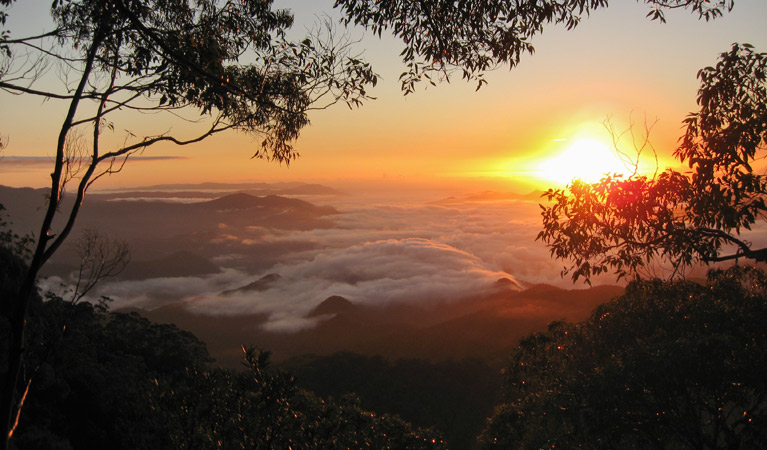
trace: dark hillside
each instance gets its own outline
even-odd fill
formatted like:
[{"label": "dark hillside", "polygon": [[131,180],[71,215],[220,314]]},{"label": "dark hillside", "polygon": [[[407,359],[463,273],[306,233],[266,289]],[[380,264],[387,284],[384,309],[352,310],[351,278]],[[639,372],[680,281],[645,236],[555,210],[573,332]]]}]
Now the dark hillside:
[{"label": "dark hillside", "polygon": [[[370,355],[380,355],[390,359],[417,358],[434,362],[467,358],[478,358],[500,366],[518,339],[533,331],[544,329],[549,322],[562,319],[581,320],[588,316],[594,307],[623,293],[623,287],[606,286],[577,290],[568,290],[539,285],[527,290],[499,289],[451,304],[435,302],[432,306],[393,305],[378,307],[355,304],[352,298],[331,297],[318,305],[312,315],[319,321],[315,327],[292,333],[266,331],[260,327],[267,319],[266,315],[216,316],[193,313],[187,303],[174,303],[149,311],[138,311],[156,322],[170,322],[194,333],[203,340],[219,363],[229,367],[238,366],[240,345],[251,344],[272,350],[275,361],[282,361],[305,354],[328,355],[341,351]],[[261,286],[270,280],[259,279],[254,283]]]},{"label": "dark hillside", "polygon": [[378,356],[370,356],[348,353],[337,353],[326,357],[310,356],[288,360],[281,366],[296,376],[299,385],[322,396],[339,397],[350,393],[359,396],[363,408],[385,413],[396,414],[419,427],[435,427],[443,433],[450,450],[469,450],[478,434],[482,431],[500,393],[502,377],[499,369],[477,359],[452,360],[433,363],[417,359],[402,359],[391,361]]}]

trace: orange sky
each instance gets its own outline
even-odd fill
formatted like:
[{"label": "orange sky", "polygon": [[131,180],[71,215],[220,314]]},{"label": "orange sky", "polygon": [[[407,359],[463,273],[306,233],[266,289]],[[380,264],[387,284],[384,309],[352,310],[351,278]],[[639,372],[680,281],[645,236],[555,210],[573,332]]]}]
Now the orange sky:
[{"label": "orange sky", "polygon": [[[257,144],[252,137],[234,134],[217,136],[193,147],[153,147],[144,156],[173,156],[181,159],[134,161],[120,174],[99,181],[96,189],[170,182],[219,181],[308,181],[332,184],[363,180],[387,180],[403,183],[437,183],[461,190],[492,189],[522,190],[543,187],[552,181],[543,182],[535,176],[543,159],[558,155],[579,138],[608,139],[600,123],[611,114],[618,129],[626,125],[630,114],[639,123],[645,117],[661,119],[655,129],[653,142],[668,155],[681,131],[681,119],[695,108],[698,69],[715,63],[718,54],[729,49],[732,42],[748,42],[767,52],[767,4],[762,0],[739,0],[733,12],[713,22],[700,21],[687,12],[669,12],[667,25],[645,19],[647,6],[628,1],[595,13],[572,32],[550,26],[535,43],[537,52],[512,71],[500,70],[488,75],[489,84],[476,93],[473,86],[458,80],[404,96],[399,92],[398,74],[403,71],[397,55],[400,49],[395,40],[364,37],[359,46],[383,78],[372,94],[379,98],[352,112],[343,105],[311,114],[312,125],[304,131],[296,147],[303,156],[288,167],[249,158]],[[9,163],[14,156],[52,156],[58,125],[63,115],[61,104],[1,93],[0,132],[10,142],[0,163],[0,184],[16,186],[43,186],[48,182],[46,165],[21,165]],[[138,135],[143,130],[181,130],[187,127],[158,116],[126,117],[115,123],[118,129],[128,128]],[[27,0],[12,8],[9,24],[24,24],[25,31],[38,32],[44,26],[34,20],[34,11],[43,10],[51,2]],[[317,13],[332,12],[330,0],[280,1],[281,5],[295,9],[298,31]]]}]

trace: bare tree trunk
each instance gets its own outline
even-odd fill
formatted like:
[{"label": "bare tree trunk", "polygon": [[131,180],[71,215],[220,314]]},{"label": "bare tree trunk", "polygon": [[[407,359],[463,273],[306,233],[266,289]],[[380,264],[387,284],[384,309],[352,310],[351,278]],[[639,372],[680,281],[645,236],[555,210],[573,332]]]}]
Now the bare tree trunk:
[{"label": "bare tree trunk", "polygon": [[[8,368],[0,395],[0,423],[4,428],[4,435],[0,440],[0,450],[7,450],[20,411],[16,395],[24,354],[24,338],[28,306],[36,288],[36,280],[41,268],[66,237],[71,229],[65,229],[59,237],[50,235],[53,220],[61,201],[61,180],[63,176],[66,140],[74,119],[88,79],[92,71],[97,52],[102,40],[102,31],[97,30],[88,52],[81,78],[71,101],[67,115],[62,125],[58,139],[55,166],[51,178],[51,186],[49,202],[41,227],[33,257],[18,293],[8,300],[10,304],[9,325],[10,325],[8,359]],[[79,208],[72,208],[68,222],[73,222]],[[53,245],[49,246],[51,240]]]}]

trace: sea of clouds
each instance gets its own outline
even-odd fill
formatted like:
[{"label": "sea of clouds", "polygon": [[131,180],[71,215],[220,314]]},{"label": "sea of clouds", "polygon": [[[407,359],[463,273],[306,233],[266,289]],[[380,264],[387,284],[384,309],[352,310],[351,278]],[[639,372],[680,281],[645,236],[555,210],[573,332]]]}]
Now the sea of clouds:
[{"label": "sea of clouds", "polygon": [[[222,253],[212,259],[223,268],[220,273],[211,275],[103,282],[92,297],[104,295],[114,299],[113,308],[130,307],[152,309],[169,303],[184,302],[187,309],[199,314],[222,315],[265,314],[268,318],[265,328],[276,331],[292,331],[310,326],[318,319],[309,317],[310,312],[327,297],[338,295],[360,305],[383,305],[393,303],[428,304],[457,301],[481,294],[492,288],[497,280],[505,278],[522,288],[529,283],[547,283],[571,288],[572,282],[559,276],[563,263],[552,260],[545,246],[534,239],[541,228],[540,209],[535,200],[467,201],[456,198],[440,202],[394,199],[372,199],[363,195],[330,198],[326,203],[336,207],[341,214],[331,216],[333,227],[307,230],[270,229],[255,224],[244,229],[234,229],[222,223],[209,238],[211,245],[221,245]],[[258,290],[235,291],[270,274],[279,275]],[[50,286],[58,280],[48,280]]]}]

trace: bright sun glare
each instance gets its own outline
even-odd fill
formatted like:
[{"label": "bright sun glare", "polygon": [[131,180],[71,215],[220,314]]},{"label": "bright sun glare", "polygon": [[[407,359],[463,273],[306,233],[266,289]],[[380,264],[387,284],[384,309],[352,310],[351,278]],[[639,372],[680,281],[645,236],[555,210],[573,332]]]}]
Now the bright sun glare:
[{"label": "bright sun glare", "polygon": [[562,184],[566,184],[577,178],[589,183],[598,182],[605,173],[626,173],[626,167],[616,154],[605,143],[592,139],[581,139],[576,141],[564,152],[556,156],[543,161],[539,166],[541,177]]}]

